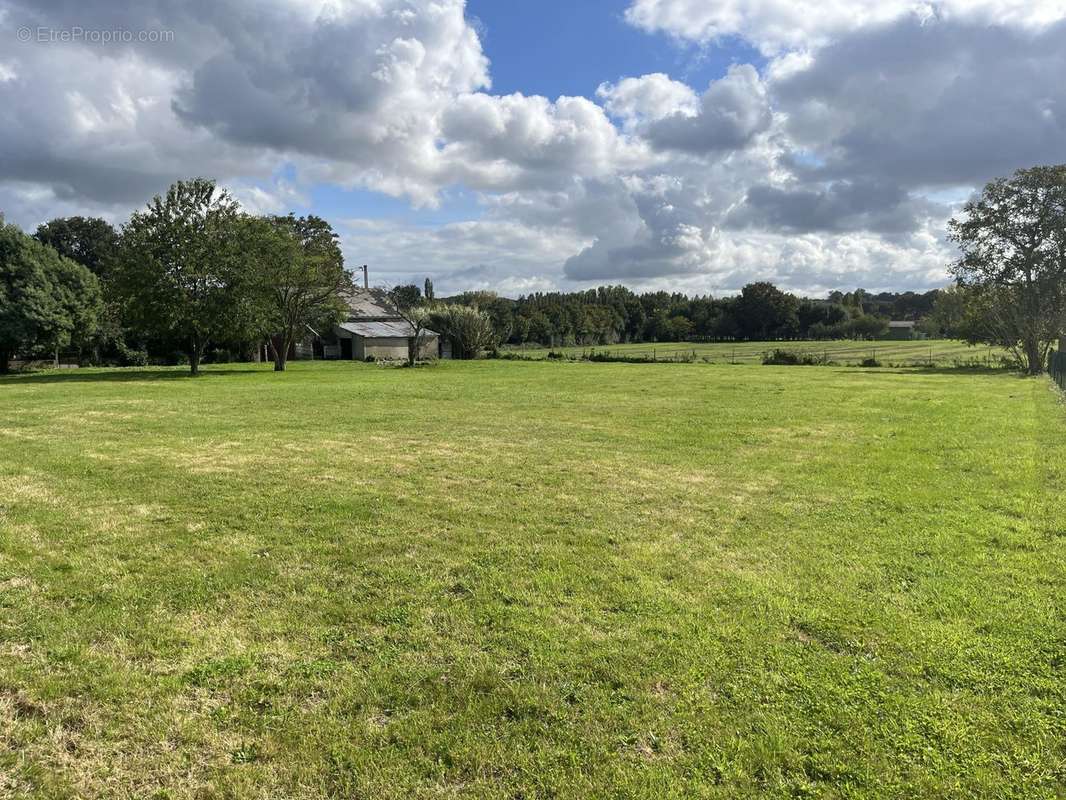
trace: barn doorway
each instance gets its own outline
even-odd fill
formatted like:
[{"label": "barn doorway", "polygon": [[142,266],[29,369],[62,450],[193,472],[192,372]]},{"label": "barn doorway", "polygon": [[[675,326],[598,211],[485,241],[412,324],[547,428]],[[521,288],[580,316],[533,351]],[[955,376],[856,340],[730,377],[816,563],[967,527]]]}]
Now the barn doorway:
[{"label": "barn doorway", "polygon": [[344,360],[352,360],[353,356],[353,342],[351,338],[340,338],[340,346],[341,358]]}]

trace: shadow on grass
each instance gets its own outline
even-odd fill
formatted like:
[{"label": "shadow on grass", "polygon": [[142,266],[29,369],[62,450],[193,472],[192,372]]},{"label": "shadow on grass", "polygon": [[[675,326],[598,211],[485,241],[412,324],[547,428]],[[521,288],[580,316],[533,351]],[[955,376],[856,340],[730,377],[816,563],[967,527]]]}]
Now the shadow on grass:
[{"label": "shadow on grass", "polygon": [[219,368],[204,367],[198,376],[192,376],[187,369],[175,368],[171,369],[117,368],[110,369],[100,368],[58,370],[0,375],[0,386],[7,385],[100,382],[168,381],[177,380],[200,380],[218,376],[254,375],[273,370],[251,368],[245,369]]}]

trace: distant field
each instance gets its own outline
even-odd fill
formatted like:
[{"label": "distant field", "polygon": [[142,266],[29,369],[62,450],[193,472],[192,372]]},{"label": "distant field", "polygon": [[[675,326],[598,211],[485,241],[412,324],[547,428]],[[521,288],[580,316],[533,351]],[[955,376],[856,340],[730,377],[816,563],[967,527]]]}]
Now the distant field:
[{"label": "distant field", "polygon": [[[722,343],[647,343],[555,348],[555,351],[575,355],[595,351],[666,360],[695,355],[698,360],[714,363],[760,363],[764,353],[777,348],[819,355],[841,364],[856,364],[868,358],[873,358],[888,365],[912,366],[997,365],[1006,354],[1002,349],[983,346],[971,346],[964,342],[952,340],[930,340],[926,341],[806,341]],[[512,347],[508,350],[537,358],[546,357],[550,350],[542,347]]]},{"label": "distant field", "polygon": [[483,361],[412,370],[346,363],[297,363],[284,375],[251,365],[211,367],[197,380],[179,370],[77,371],[0,379],[0,798],[903,798],[1051,798],[1066,795],[1066,505],[1066,410],[1047,380],[984,372]]}]

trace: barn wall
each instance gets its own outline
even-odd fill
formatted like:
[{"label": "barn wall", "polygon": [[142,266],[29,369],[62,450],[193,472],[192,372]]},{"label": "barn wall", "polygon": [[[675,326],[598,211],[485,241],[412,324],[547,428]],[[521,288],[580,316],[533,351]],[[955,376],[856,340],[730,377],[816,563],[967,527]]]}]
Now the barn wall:
[{"label": "barn wall", "polygon": [[420,358],[428,359],[431,358],[437,358],[439,354],[439,337],[435,336],[427,338],[421,349]]},{"label": "barn wall", "polygon": [[408,355],[408,341],[406,337],[371,338],[355,337],[357,342],[361,341],[364,346],[363,359],[372,356],[377,359],[406,359]]},{"label": "barn wall", "polygon": [[[353,340],[353,359],[358,360],[366,360],[369,356],[378,359],[406,359],[408,355],[408,339],[404,337],[379,337],[371,338],[354,335]],[[423,344],[420,355],[421,358],[436,358],[438,354],[438,337],[431,337]]]}]

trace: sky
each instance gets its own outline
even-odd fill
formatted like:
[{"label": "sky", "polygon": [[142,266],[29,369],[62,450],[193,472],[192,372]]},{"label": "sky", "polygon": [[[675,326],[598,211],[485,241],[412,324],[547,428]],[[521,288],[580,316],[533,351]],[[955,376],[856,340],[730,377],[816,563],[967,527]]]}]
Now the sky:
[{"label": "sky", "polygon": [[439,294],[484,288],[508,295],[609,284],[722,296],[759,279],[814,297],[836,289],[923,290],[946,285],[953,252],[945,224],[984,182],[1034,164],[1066,163],[1066,0],[467,0],[140,0],[0,0],[0,214],[27,230],[54,216],[94,215],[118,224],[176,179],[213,176],[252,213],[315,213],[338,230],[349,267],[367,263],[376,286],[433,279]]}]

